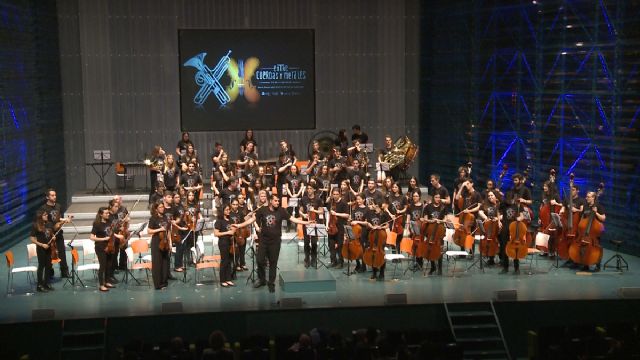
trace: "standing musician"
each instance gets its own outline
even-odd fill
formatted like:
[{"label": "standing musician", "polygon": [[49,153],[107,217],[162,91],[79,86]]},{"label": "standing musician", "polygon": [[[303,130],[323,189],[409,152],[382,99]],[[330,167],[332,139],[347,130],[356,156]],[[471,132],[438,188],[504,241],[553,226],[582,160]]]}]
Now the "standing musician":
[{"label": "standing musician", "polygon": [[166,241],[170,242],[168,232],[170,222],[166,219],[165,207],[166,201],[154,203],[151,208],[151,216],[148,222],[148,234],[152,236],[150,247],[152,259],[152,279],[156,290],[165,289],[168,285],[170,273],[169,265],[171,245],[168,245],[168,250],[161,250],[160,246],[161,236],[164,236]]},{"label": "standing musician", "polygon": [[167,154],[166,157],[163,170],[163,181],[167,189],[171,191],[177,191],[179,185],[180,175],[180,167],[177,166],[173,154]]},{"label": "standing musician", "polygon": [[[363,248],[365,248],[368,246],[367,215],[369,210],[365,204],[365,198],[363,194],[357,194],[355,197],[356,206],[351,213],[351,219],[350,226],[360,225],[362,227],[361,238],[360,240],[362,244]],[[355,272],[366,272],[366,265],[364,262],[360,263],[360,259],[356,259],[356,265]]]},{"label": "standing musician", "polygon": [[317,176],[320,170],[321,166],[326,163],[326,155],[322,151],[320,147],[320,143],[315,139],[312,143],[312,151],[310,155],[309,162],[308,166],[306,171],[309,176]]},{"label": "standing musician", "polygon": [[[232,243],[232,246],[235,246],[234,253],[235,257],[231,259],[232,271],[232,277],[233,279],[236,271],[242,271],[243,269],[240,263],[241,258],[243,261],[245,256],[246,242],[241,248],[237,241],[237,232],[235,235],[236,237]],[[247,214],[240,207],[239,200],[242,195],[241,193],[237,198],[231,201],[230,206],[229,220],[231,224],[240,224],[244,222],[244,216]]]},{"label": "standing musician", "polygon": [[186,208],[182,205],[181,196],[178,192],[173,195],[173,202],[172,206],[174,215],[172,220],[176,221],[170,226],[177,228],[179,235],[181,241],[175,244],[176,250],[174,260],[174,271],[179,272],[185,271],[184,266],[184,258],[185,252],[188,252],[188,248],[185,239],[189,231],[185,220]]},{"label": "standing musician", "polygon": [[406,193],[407,203],[412,203],[413,194],[417,192],[420,196],[421,198],[422,193],[420,187],[420,185],[416,177],[414,176],[413,176],[409,179],[407,191]]},{"label": "standing musician", "polygon": [[348,204],[349,208],[351,208],[355,207],[356,203],[355,199],[357,194],[353,194],[350,190],[349,182],[348,180],[344,180],[340,182],[339,189],[342,200]]},{"label": "standing musician", "polygon": [[[563,206],[560,210],[559,214],[562,216],[566,211],[570,211],[574,212],[574,216],[581,216],[581,214],[585,209],[587,205],[586,200],[583,198],[579,197],[579,187],[574,184],[571,188],[570,195],[565,197],[563,202]],[[569,257],[563,266],[572,266],[574,265],[573,261]],[[569,205],[569,196],[571,197],[572,207],[571,211],[568,209]],[[574,231],[578,231],[575,228]]]},{"label": "standing musician", "polygon": [[157,145],[152,149],[151,155],[151,159],[147,163],[149,167],[150,173],[150,183],[151,191],[150,196],[154,192],[157,186],[157,181],[163,181],[162,176],[162,171],[164,167],[165,157],[165,152],[161,146]]},{"label": "standing musician", "polygon": [[181,140],[177,143],[175,152],[178,157],[179,158],[184,155],[187,151],[187,146],[190,145],[194,147],[195,147],[194,143],[190,140],[190,137],[188,132],[183,132],[181,136]]},{"label": "standing musician", "polygon": [[216,142],[214,146],[214,150],[212,156],[211,154],[212,167],[212,171],[216,171],[222,160],[222,155],[226,153],[221,143],[217,142]]},{"label": "standing musician", "polygon": [[180,186],[186,196],[186,191],[193,191],[196,193],[196,197],[199,199],[200,192],[203,187],[203,182],[202,178],[199,173],[196,172],[196,164],[193,162],[189,162],[187,166],[187,172],[182,174],[180,177]]},{"label": "standing musician", "polygon": [[[220,252],[220,267],[219,271],[220,285],[223,287],[235,286],[232,280],[232,269],[233,265],[231,259],[231,248],[233,246],[233,238],[237,231],[237,227],[233,226],[233,223],[230,217],[231,211],[231,205],[225,204],[220,212],[214,226],[214,234],[218,239],[218,245]],[[233,203],[236,203],[235,199]]]},{"label": "standing musician", "polygon": [[[530,190],[523,183],[524,177],[519,173],[512,175],[513,188],[507,192],[502,212],[505,219],[500,236],[500,255],[503,269],[499,274],[504,274],[508,272],[509,264],[509,259],[506,253],[506,247],[509,240],[509,226],[515,221],[525,221],[529,217],[528,208],[532,203]],[[519,274],[519,260],[514,258],[514,268],[515,274]]]},{"label": "standing musician", "polygon": [[317,174],[313,179],[317,187],[320,191],[319,198],[325,202],[329,201],[330,197],[329,194],[331,187],[331,177],[329,173],[329,168],[327,164],[323,164]]},{"label": "standing musician", "polygon": [[[61,209],[61,205],[57,203],[57,194],[54,188],[49,188],[46,192],[46,202],[38,209],[41,211],[46,212],[48,216],[47,225],[52,228],[53,232],[52,234],[57,232],[56,240],[56,245],[59,255],[60,260],[59,267],[62,279],[70,277],[68,270],[63,230],[57,231],[65,224],[70,223],[70,218],[64,218]],[[53,268],[49,267],[50,273],[46,275],[53,278]]]},{"label": "standing musician", "polygon": [[347,136],[346,137],[347,130],[345,129],[340,129],[338,133],[338,138],[335,143],[335,145],[342,156],[347,156],[347,149],[349,145],[349,140]]},{"label": "standing musician", "polygon": [[[223,189],[220,194],[221,206],[229,205],[232,201],[238,197],[241,192],[238,188],[238,181],[236,177],[230,177],[229,180],[228,186]],[[218,210],[222,210],[221,208]]]},{"label": "standing musician", "polygon": [[252,190],[254,180],[258,177],[259,167],[254,159],[250,158],[245,166],[243,170],[241,176],[239,175],[240,186],[244,191],[245,194],[249,194]]},{"label": "standing musician", "polygon": [[192,226],[187,233],[186,238],[183,245],[185,250],[185,256],[190,262],[188,263],[193,263],[192,255],[191,251],[187,251],[195,245],[195,241],[196,237],[195,228],[198,220],[202,219],[202,214],[200,210],[200,204],[193,191],[189,191],[187,194],[187,198],[185,206],[185,211],[190,215],[193,222]]},{"label": "standing musician", "polygon": [[387,196],[392,192],[391,188],[394,183],[395,182],[393,177],[391,176],[389,176],[385,178],[382,183],[381,190],[382,194],[386,197]]},{"label": "standing musician", "polygon": [[[168,226],[164,226],[169,244],[169,250],[167,253],[167,259],[171,255],[171,251],[170,226],[177,223],[175,219],[176,208],[173,204],[174,202],[173,198],[175,193],[168,191],[164,191],[162,202],[164,210],[162,214],[164,218],[163,224],[167,223],[165,224]],[[177,279],[171,274],[169,266],[169,261],[167,261],[166,266],[167,279],[172,280]],[[157,264],[162,264],[163,267],[165,264],[162,257],[158,258],[163,260]],[[153,256],[153,247],[152,249],[152,258]],[[162,251],[160,252],[163,254],[165,253]]]},{"label": "standing musician", "polygon": [[455,179],[453,188],[454,190],[453,196],[454,202],[454,212],[458,213],[464,209],[464,207],[461,208],[459,201],[467,196],[466,182],[470,179],[468,172],[468,168],[464,166],[460,166],[458,169],[458,177]]},{"label": "standing musician", "polygon": [[[285,186],[286,195],[290,198],[301,198],[305,192],[306,182],[304,176],[300,174],[297,165],[293,164],[290,168],[290,173],[287,177],[287,182]],[[298,212],[295,207],[290,207],[287,211],[291,214]]]},{"label": "standing musician", "polygon": [[[482,198],[480,194],[475,190],[474,186],[474,182],[472,178],[468,178],[465,182],[463,186],[466,191],[459,192],[458,195],[461,196],[460,194],[465,193],[463,204],[461,211],[462,213],[471,214],[477,217],[477,214],[480,209],[482,205]],[[472,234],[475,229],[475,221],[471,228]],[[476,248],[473,245],[470,252],[473,254]]]},{"label": "standing musician", "polygon": [[[236,271],[243,271],[248,270],[245,257],[247,243],[248,239],[246,239],[242,245],[238,244],[238,250],[236,254]],[[247,216],[252,209],[250,203],[246,199],[245,195],[241,193],[237,196],[238,205],[238,212],[241,216],[238,223],[244,222]]]},{"label": "standing musician", "polygon": [[329,205],[330,216],[335,218],[337,233],[328,236],[330,255],[330,263],[329,267],[334,267],[338,269],[342,268],[344,264],[344,260],[342,256],[342,249],[344,237],[344,227],[349,219],[350,207],[341,195],[340,189],[336,188],[333,188]]},{"label": "standing musician", "polygon": [[[370,231],[382,229],[385,230],[389,228],[389,224],[390,218],[387,212],[383,211],[381,206],[374,205],[372,211],[371,209],[367,211],[366,220],[366,225]],[[385,261],[379,268],[373,267],[373,273],[370,278],[371,280],[384,281],[384,273],[386,265]],[[369,244],[369,246],[375,246],[375,244]]]},{"label": "standing musician", "polygon": [[[545,205],[551,206],[549,213],[554,212],[552,207],[558,206],[562,206],[559,194],[554,182],[548,181],[543,182],[543,189],[541,202],[540,209]],[[541,253],[542,256],[545,256],[549,254],[553,254],[556,252],[557,244],[557,236],[558,232],[556,231],[550,233],[548,247],[548,253]],[[539,217],[538,224],[542,226],[542,221]],[[546,230],[545,228],[540,230]]]},{"label": "standing musician", "polygon": [[[447,212],[447,209],[438,192],[433,197],[433,201],[427,205],[424,210],[425,219],[423,220],[428,223],[432,223],[436,221],[443,221]],[[437,275],[442,275],[442,254],[437,262]],[[430,276],[436,272],[436,265],[435,261],[430,261],[431,266],[429,274]],[[443,239],[436,239],[442,247]],[[420,265],[422,266],[422,261],[420,261]]]},{"label": "standing musician", "polygon": [[358,166],[351,166],[355,169],[359,169],[363,170],[363,174],[366,170],[367,164],[367,155],[362,146],[362,143],[357,139],[353,141],[353,146],[348,149],[348,158],[351,162],[354,160],[358,160]]},{"label": "standing musician", "polygon": [[360,125],[356,124],[352,126],[352,129],[353,133],[351,139],[352,141],[357,140],[361,143],[363,144],[368,142],[368,135],[362,131]]},{"label": "standing musician", "polygon": [[[378,162],[385,162],[384,159],[385,156],[393,151],[393,140],[391,136],[387,134],[384,138],[384,147],[379,151],[378,156]],[[395,167],[385,172],[386,177],[391,177],[395,179],[399,179],[400,171],[400,167]]]},{"label": "standing musician", "polygon": [[430,175],[430,182],[431,186],[428,191],[428,194],[433,198],[437,192],[440,195],[442,203],[447,206],[451,204],[451,199],[448,191],[440,182],[440,175],[435,173]]},{"label": "standing musician", "polygon": [[188,144],[187,147],[185,154],[180,157],[180,161],[181,169],[183,169],[191,163],[194,163],[196,167],[196,171],[199,172],[201,171],[200,167],[200,163],[199,159],[197,155],[197,152],[192,144]]},{"label": "standing musician", "polygon": [[337,147],[332,148],[332,153],[328,161],[329,165],[329,171],[332,177],[332,183],[338,183],[346,178],[347,159],[340,151]]},{"label": "standing musician", "polygon": [[[408,206],[406,198],[403,195],[399,184],[394,182],[391,188],[391,192],[387,195],[386,200],[387,206],[385,210],[389,213],[390,216],[396,218],[392,224],[396,228],[403,229],[405,224],[396,224],[396,221],[404,222],[404,218],[399,218],[406,213]],[[400,249],[400,243],[402,239],[403,234],[399,232],[396,241],[396,252],[399,253]]]},{"label": "standing musician", "polygon": [[49,241],[54,233],[52,226],[47,226],[49,214],[41,209],[37,211],[30,234],[30,242],[36,245],[36,249],[38,262],[37,271],[37,292],[47,292],[54,289],[49,284],[49,278],[48,274],[52,271],[51,255]]},{"label": "standing musician", "polygon": [[[596,205],[596,192],[588,191],[585,198],[586,202],[584,207],[584,211],[582,213],[581,219],[589,219],[592,213],[594,214],[594,221],[599,221],[600,223],[604,223],[606,219],[605,208],[599,201]],[[596,265],[595,266],[595,271],[598,272],[601,270],[601,266],[603,251],[601,251],[600,256]],[[585,271],[590,271],[589,266],[585,265],[582,270]],[[599,236],[595,242],[599,247],[600,241]],[[585,234],[577,234],[581,236]]]},{"label": "standing musician", "polygon": [[254,137],[254,134],[252,129],[247,129],[244,138],[241,140],[240,145],[240,152],[244,152],[246,148],[248,143],[253,143],[254,151],[257,155],[258,150],[257,148],[258,144]]},{"label": "standing musician", "polygon": [[[494,191],[488,191],[482,206],[478,212],[478,216],[480,220],[485,221],[489,219],[498,219],[499,232],[502,230],[502,216],[500,213],[500,203]],[[488,265],[495,265],[495,260],[493,256],[488,259]]]},{"label": "standing musician", "polygon": [[110,228],[110,234],[113,234],[114,238],[114,248],[113,252],[106,252],[108,266],[106,270],[106,277],[107,281],[113,284],[117,284],[119,282],[115,277],[115,270],[117,266],[117,258],[120,248],[120,242],[125,240],[123,235],[120,232],[123,222],[118,215],[119,211],[119,202],[114,198],[108,202],[109,217],[107,223]]},{"label": "standing musician", "polygon": [[363,193],[365,201],[367,205],[378,204],[376,205],[382,206],[384,202],[384,195],[377,187],[376,183],[374,179],[369,179],[367,183],[367,188]]},{"label": "standing musician", "polygon": [[110,214],[108,207],[100,207],[97,213],[91,230],[90,239],[95,242],[95,250],[99,265],[98,275],[99,285],[99,290],[105,292],[110,290],[108,289],[116,287],[108,281],[107,274],[107,270],[110,266],[106,251],[107,243],[111,236],[109,223],[108,223]]},{"label": "standing musician", "polygon": [[[258,274],[258,281],[253,288],[257,288],[268,285],[269,292],[275,292],[275,285],[277,265],[282,241],[282,220],[288,220],[293,223],[306,225],[311,222],[295,218],[287,213],[284,209],[280,207],[280,200],[277,195],[272,194],[268,207],[263,207],[257,210],[254,216],[248,219],[245,223],[249,223],[255,221],[260,231],[260,243],[257,254]],[[267,282],[265,269],[268,258],[269,265],[269,277]]]},{"label": "standing musician", "polygon": [[358,159],[353,159],[351,168],[347,170],[347,178],[349,181],[351,191],[354,195],[362,192],[364,188],[365,180],[365,173],[360,167],[360,163]]},{"label": "standing musician", "polygon": [[280,148],[281,150],[278,157],[277,168],[277,190],[280,195],[281,201],[285,196],[286,192],[285,187],[287,183],[287,177],[291,172],[291,168],[297,161],[295,153],[290,147],[286,140],[280,140]]},{"label": "standing musician", "polygon": [[[302,216],[309,221],[323,223],[320,219],[324,213],[323,202],[315,195],[315,188],[312,186],[306,186],[306,195],[301,200],[299,204],[299,210]],[[313,267],[317,267],[317,245],[318,237],[309,235],[308,236],[306,226],[304,229],[304,254],[305,252],[304,264],[305,268]]]},{"label": "standing musician", "polygon": [[[407,213],[409,217],[411,238],[414,239],[422,234],[421,233],[420,225],[417,221],[421,221],[424,215],[425,205],[421,200],[421,196],[419,192],[414,192],[409,195],[411,198],[410,204],[409,204],[407,209]],[[416,270],[423,267],[423,261],[422,257],[416,257]],[[412,252],[416,254],[417,247],[417,243],[414,241],[412,248]],[[440,199],[438,194],[438,202],[441,204]]]}]

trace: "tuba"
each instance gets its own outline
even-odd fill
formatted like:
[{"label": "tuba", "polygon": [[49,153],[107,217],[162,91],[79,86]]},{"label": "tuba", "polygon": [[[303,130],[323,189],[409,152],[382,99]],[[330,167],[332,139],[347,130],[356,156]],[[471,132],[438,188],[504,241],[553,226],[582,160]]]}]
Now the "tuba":
[{"label": "tuba", "polygon": [[406,135],[397,139],[392,148],[388,153],[383,155],[382,160],[389,164],[390,169],[400,166],[401,170],[406,170],[411,164],[417,155],[418,150],[418,146],[411,142],[411,141]]}]

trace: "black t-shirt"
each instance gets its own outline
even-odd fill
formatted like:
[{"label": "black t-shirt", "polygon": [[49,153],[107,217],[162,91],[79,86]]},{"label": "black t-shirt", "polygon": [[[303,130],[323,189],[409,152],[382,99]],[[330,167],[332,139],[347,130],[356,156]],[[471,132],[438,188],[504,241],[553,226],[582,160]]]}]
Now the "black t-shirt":
[{"label": "black t-shirt", "polygon": [[352,219],[355,221],[366,221],[366,217],[368,210],[369,209],[365,206],[361,207],[356,207],[352,212]]},{"label": "black t-shirt", "polygon": [[300,209],[301,208],[304,213],[309,214],[310,209],[313,208],[317,210],[323,206],[322,201],[321,199],[316,196],[312,199],[306,195],[300,200],[299,205]]},{"label": "black t-shirt", "polygon": [[305,181],[302,175],[299,174],[294,176],[295,175],[289,174],[287,177],[287,181],[291,194],[295,195],[301,188],[304,185]]},{"label": "black t-shirt", "polygon": [[267,206],[265,206],[256,211],[256,221],[261,230],[260,235],[261,241],[273,243],[274,242],[281,242],[282,221],[290,218],[290,216],[284,208],[280,207],[272,210]]},{"label": "black t-shirt", "polygon": [[[349,214],[349,205],[343,200],[335,204],[335,210],[333,210],[337,213],[345,214]],[[336,220],[336,224],[340,230],[343,226],[347,224],[347,219],[341,217],[337,217]]]},{"label": "black t-shirt", "polygon": [[395,195],[390,193],[387,197],[387,201],[389,205],[389,210],[392,214],[396,214],[398,209],[403,209],[407,205],[407,201],[405,197],[399,194]]},{"label": "black t-shirt", "polygon": [[[585,199],[583,198],[578,197],[572,200],[573,206],[573,207],[578,209],[582,206],[584,211],[585,207],[586,209],[587,204]],[[569,199],[567,197],[563,202],[563,203],[565,207],[565,211],[569,211]]]},{"label": "black t-shirt", "polygon": [[[582,219],[587,218],[591,215],[592,211],[592,207],[588,205],[585,200],[585,204],[584,209],[582,213]],[[601,204],[596,204],[597,212],[597,213],[601,215],[605,215],[605,209],[603,205]]]},{"label": "black t-shirt", "polygon": [[365,175],[364,171],[363,171],[359,169],[355,169],[351,170],[347,170],[347,177],[350,182],[350,187],[355,191],[359,191],[361,183],[365,180],[366,175]]},{"label": "black t-shirt", "polygon": [[464,206],[462,210],[467,209],[473,207],[477,206],[475,205],[482,202],[482,198],[480,194],[476,191],[472,192],[474,193],[467,193],[467,196],[465,196],[464,201]]},{"label": "black t-shirt", "polygon": [[[233,212],[230,212],[229,217],[231,223],[234,224],[238,224],[243,222],[243,215],[240,210]],[[221,231],[225,231],[227,230],[223,230]]]},{"label": "black t-shirt", "polygon": [[367,189],[368,190],[364,190],[365,202],[365,204],[370,204],[373,200],[373,203],[379,206],[384,202],[384,196],[380,190],[376,189],[373,193],[371,192]]},{"label": "black t-shirt", "polygon": [[425,213],[430,220],[443,220],[447,212],[446,207],[442,202],[441,202],[439,206],[435,206],[434,202],[429,204],[425,207]]},{"label": "black t-shirt", "polygon": [[249,159],[253,159],[255,161],[259,160],[258,159],[258,157],[256,153],[254,152],[248,152],[244,151],[240,153],[239,156],[238,160],[243,161],[245,161]]},{"label": "black t-shirt", "polygon": [[498,210],[499,212],[498,206],[492,204],[488,202],[485,202],[481,208],[486,216],[491,219],[497,218],[498,216]]},{"label": "black t-shirt", "polygon": [[[59,222],[63,215],[61,211],[61,206],[57,203],[51,206],[46,203],[41,206],[39,210],[48,213],[48,222],[52,226]],[[63,230],[59,230],[57,237],[59,239],[63,234]]]},{"label": "black t-shirt", "polygon": [[238,189],[232,190],[227,187],[222,190],[220,194],[220,199],[221,197],[223,207],[229,204],[240,195],[240,191]]},{"label": "black t-shirt", "polygon": [[165,186],[169,188],[174,188],[177,184],[178,179],[180,176],[180,172],[178,167],[177,166],[173,168],[166,169],[163,174],[164,182]]},{"label": "black t-shirt", "polygon": [[[98,224],[94,223],[91,232],[95,237],[99,238],[103,238],[107,237],[111,235],[111,226],[107,223],[99,222]],[[95,246],[96,250],[102,250],[106,249],[107,241],[95,241]]]},{"label": "black t-shirt", "polygon": [[[214,228],[221,232],[225,232],[231,230],[231,225],[234,221],[229,221],[223,218],[218,218],[214,224]],[[231,243],[231,235],[225,235],[219,237],[219,242],[222,242]]]},{"label": "black t-shirt", "polygon": [[180,177],[180,182],[183,187],[194,187],[203,184],[203,181],[200,175],[196,172],[195,172],[191,174],[187,173],[183,173]]},{"label": "black t-shirt", "polygon": [[390,220],[389,216],[386,212],[382,211],[383,212],[377,213],[378,212],[372,210],[368,210],[366,216],[366,221],[370,224],[374,226],[380,225]]},{"label": "black t-shirt", "polygon": [[44,244],[49,242],[49,239],[53,234],[52,228],[45,225],[44,229],[41,232],[36,225],[37,224],[33,224],[33,225],[30,232],[30,236],[36,238],[37,242]]},{"label": "black t-shirt", "polygon": [[218,150],[214,150],[213,154],[211,156],[212,164],[212,171],[217,171],[218,169],[218,164],[212,159],[216,158],[219,158],[220,154],[220,151]]},{"label": "black t-shirt", "polygon": [[254,148],[258,146],[258,144],[255,139],[249,139],[245,137],[245,139],[244,137],[240,143],[240,146],[246,148],[246,146],[249,142],[253,142],[254,144]]},{"label": "black t-shirt", "polygon": [[407,212],[410,217],[410,221],[415,221],[423,217],[425,208],[423,204],[421,203],[417,205],[414,203],[409,206]]},{"label": "black t-shirt", "polygon": [[[165,217],[159,216],[160,217],[153,216],[149,219],[148,226],[149,229],[158,229],[162,227],[166,228],[165,229],[165,230],[169,228],[168,226],[169,222],[166,218],[166,214],[165,212]],[[159,233],[155,233],[152,237],[152,239],[154,239],[158,240]]]},{"label": "black t-shirt", "polygon": [[179,148],[181,154],[184,150],[186,153],[188,145],[192,145],[194,148],[195,150],[195,147],[193,143],[190,139],[186,141],[186,142],[181,139],[177,144],[177,146],[175,147]]},{"label": "black t-shirt", "polygon": [[448,196],[449,198],[449,193],[447,189],[443,186],[442,185],[437,189],[433,188],[435,187],[430,187],[428,191],[428,194],[432,197],[436,195],[434,194],[439,194],[442,201],[443,200],[444,201]]},{"label": "black t-shirt", "polygon": [[525,186],[521,186],[517,189],[513,187],[506,195],[506,200],[503,211],[504,216],[507,220],[507,222],[515,221],[519,214],[519,213],[526,212],[526,208],[522,205],[518,206],[518,203],[514,200],[521,198],[527,200],[531,200],[531,194],[529,189]]},{"label": "black t-shirt", "polygon": [[353,141],[357,139],[359,140],[360,144],[364,144],[368,142],[368,135],[365,133],[361,131],[360,134],[352,134],[351,140]]},{"label": "black t-shirt", "polygon": [[340,167],[340,170],[334,173],[333,174],[335,183],[339,183],[342,180],[346,178],[346,164],[347,158],[343,156],[339,157],[341,158],[332,158],[329,162],[329,168],[332,169],[336,167]]}]

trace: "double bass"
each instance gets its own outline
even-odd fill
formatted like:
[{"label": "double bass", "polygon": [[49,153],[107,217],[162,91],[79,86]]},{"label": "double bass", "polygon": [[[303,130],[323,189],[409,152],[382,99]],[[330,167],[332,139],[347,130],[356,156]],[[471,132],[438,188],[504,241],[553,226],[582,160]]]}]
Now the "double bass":
[{"label": "double bass", "polygon": [[[554,245],[557,231],[556,224],[552,220],[552,214],[558,214],[562,208],[561,205],[553,205],[549,202],[554,199],[545,198],[543,193],[543,200],[540,206],[539,213],[539,217],[542,233],[547,234]],[[554,190],[550,187],[555,185],[556,172],[553,168],[550,171],[549,179],[545,186],[547,186],[547,190],[548,194],[554,194]],[[537,245],[538,249],[546,253],[549,249],[549,246]]]},{"label": "double bass", "polygon": [[[578,224],[578,228],[579,240],[572,243],[569,249],[569,255],[571,260],[576,263],[586,266],[597,264],[601,260],[603,250],[599,242],[600,236],[604,230],[604,224],[595,218],[596,212],[592,210],[588,217],[583,217]],[[604,192],[604,184],[600,183],[594,199],[594,204],[590,207],[597,207],[599,196]]]},{"label": "double bass", "polygon": [[575,175],[571,172],[570,177],[569,198],[566,209],[562,218],[562,225],[563,231],[558,244],[558,256],[563,259],[570,259],[569,251],[570,247],[576,240],[576,233],[580,219],[579,215],[579,211],[573,211],[573,197],[572,190],[574,186],[574,181]]}]

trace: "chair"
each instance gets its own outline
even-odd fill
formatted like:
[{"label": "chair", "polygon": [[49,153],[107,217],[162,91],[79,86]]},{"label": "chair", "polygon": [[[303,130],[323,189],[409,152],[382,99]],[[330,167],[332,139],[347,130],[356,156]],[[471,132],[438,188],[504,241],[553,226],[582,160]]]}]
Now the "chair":
[{"label": "chair", "polygon": [[[127,269],[124,278],[124,282],[128,284],[129,276],[135,280],[138,285],[140,285],[140,281],[133,275],[132,270],[145,270],[147,279],[147,283],[150,288],[151,284],[149,277],[149,270],[151,270],[152,266],[151,262],[147,262],[134,260],[134,251],[132,247],[125,248],[125,250],[127,257]],[[145,244],[147,243],[143,240],[142,240]],[[139,246],[138,249],[143,246]]]},{"label": "chair", "polygon": [[96,256],[95,249],[95,242],[91,240],[84,240],[80,243],[83,245],[81,245],[83,249],[83,264],[85,264],[89,259],[92,263],[96,263],[98,260]]},{"label": "chair", "polygon": [[126,190],[127,182],[133,180],[133,175],[128,174],[127,175],[125,166],[121,163],[120,162],[116,162],[114,167],[116,176],[118,178],[122,178],[123,180],[123,189]]},{"label": "chair", "polygon": [[[99,269],[99,264],[97,263],[92,263],[88,264],[78,265],[79,259],[79,255],[77,249],[76,250],[75,248],[71,250],[72,256],[72,261],[77,273],[79,273],[85,271],[93,271],[94,278],[98,279],[97,278],[97,272]],[[80,281],[83,287],[84,285],[80,279],[79,275],[78,278]],[[83,253],[85,247],[83,245]]]},{"label": "chair", "polygon": [[[33,289],[33,284],[36,283],[35,275],[32,274],[37,272],[37,266],[32,266],[14,267],[15,262],[14,257],[13,251],[9,250],[5,253],[5,257],[8,269],[8,279],[7,284],[6,295],[13,291],[13,277],[15,273],[26,273],[31,288]],[[28,244],[33,246],[35,250],[35,244],[34,244]]]},{"label": "chair", "polygon": [[527,257],[529,260],[529,269],[527,273],[528,275],[532,275],[534,266],[533,265],[534,259],[536,264],[536,268],[537,268],[538,262],[538,256],[535,256],[542,253],[542,251],[536,248],[528,248],[527,251]]},{"label": "chair", "polygon": [[196,242],[196,246],[191,248],[193,261],[195,268],[195,275],[194,279],[195,285],[202,285],[198,281],[198,274],[199,270],[203,270],[208,268],[213,269],[213,273],[214,281],[217,281],[216,271],[215,269],[220,267],[220,255],[204,255],[204,243],[200,240]]}]

